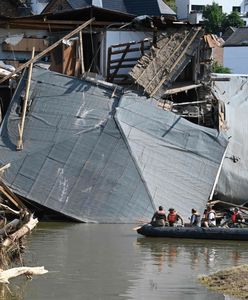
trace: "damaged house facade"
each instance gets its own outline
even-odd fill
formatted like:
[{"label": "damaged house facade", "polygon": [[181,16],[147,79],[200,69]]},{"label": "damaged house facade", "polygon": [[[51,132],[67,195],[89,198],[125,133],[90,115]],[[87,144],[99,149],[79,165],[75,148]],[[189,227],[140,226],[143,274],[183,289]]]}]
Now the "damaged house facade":
[{"label": "damaged house facade", "polygon": [[[1,85],[14,75],[19,74],[16,88],[10,104],[2,120],[0,143],[0,159],[2,164],[10,162],[12,166],[4,174],[4,180],[20,197],[30,203],[82,222],[117,223],[133,223],[150,217],[158,206],[174,207],[186,220],[193,206],[202,213],[208,200],[213,199],[226,155],[228,140],[224,132],[226,128],[224,102],[213,93],[212,85],[226,79],[210,76],[212,50],[204,40],[204,32],[201,27],[178,23],[173,17],[139,17],[98,7],[88,7],[67,12],[4,20],[14,32],[18,29],[35,30],[44,34],[42,39],[49,43],[42,49],[31,43],[35,47],[32,58],[21,63],[11,73],[0,80]],[[27,37],[22,37],[17,45],[2,43],[2,53],[7,52],[3,47],[8,47],[16,54],[15,48]],[[31,56],[31,48],[26,54]]]}]

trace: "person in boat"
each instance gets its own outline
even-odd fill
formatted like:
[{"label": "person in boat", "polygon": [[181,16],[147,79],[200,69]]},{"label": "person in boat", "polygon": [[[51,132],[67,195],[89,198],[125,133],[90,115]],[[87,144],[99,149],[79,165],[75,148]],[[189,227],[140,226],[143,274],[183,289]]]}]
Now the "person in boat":
[{"label": "person in boat", "polygon": [[208,206],[206,211],[205,216],[204,227],[216,227],[216,214],[214,210],[213,210],[211,206]]},{"label": "person in boat", "polygon": [[158,227],[163,226],[167,225],[166,224],[166,214],[162,206],[159,206],[159,209],[156,211],[152,217],[151,222],[150,222],[152,226]]},{"label": "person in boat", "polygon": [[233,212],[231,216],[231,218],[232,224],[238,227],[240,227],[243,222],[244,224],[244,220],[245,221],[241,212],[238,207],[235,207],[233,210]]},{"label": "person in boat", "polygon": [[196,209],[192,208],[191,213],[192,211],[192,214],[190,220],[190,224],[191,226],[195,226],[200,227],[201,225],[201,217],[199,213],[198,213]]},{"label": "person in boat", "polygon": [[182,217],[179,215],[177,213],[174,208],[170,208],[169,211],[169,213],[167,217],[167,220],[169,224],[169,226],[177,226],[177,225],[180,220],[182,227],[184,224]]}]

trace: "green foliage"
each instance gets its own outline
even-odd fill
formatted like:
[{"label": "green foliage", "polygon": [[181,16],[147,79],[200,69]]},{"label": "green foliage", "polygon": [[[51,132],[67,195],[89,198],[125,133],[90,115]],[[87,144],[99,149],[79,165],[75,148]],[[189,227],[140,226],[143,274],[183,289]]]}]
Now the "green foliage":
[{"label": "green foliage", "polygon": [[223,26],[222,24],[223,29],[225,29],[229,27],[229,26],[236,27],[240,27],[245,26],[245,23],[244,22],[240,17],[238,12],[235,11],[233,12],[226,17],[223,22]]},{"label": "green foliage", "polygon": [[227,67],[225,67],[217,62],[215,61],[214,60],[211,71],[214,73],[230,74],[231,73],[231,69]]},{"label": "green foliage", "polygon": [[240,27],[244,26],[244,22],[241,18],[238,12],[235,11],[229,14],[226,14],[222,12],[222,10],[217,3],[213,2],[212,5],[207,5],[204,10],[203,13],[204,20],[203,23],[205,26],[206,33],[211,33],[219,35],[221,33],[219,32],[223,32],[230,26],[236,27]]},{"label": "green foliage", "polygon": [[205,29],[207,33],[211,33],[218,34],[222,29],[222,25],[225,18],[225,14],[222,11],[222,10],[217,3],[213,2],[212,5],[207,5],[204,9],[203,13],[204,21]]},{"label": "green foliage", "polygon": [[176,12],[176,5],[175,0],[163,0],[165,3],[166,4],[174,11]]}]

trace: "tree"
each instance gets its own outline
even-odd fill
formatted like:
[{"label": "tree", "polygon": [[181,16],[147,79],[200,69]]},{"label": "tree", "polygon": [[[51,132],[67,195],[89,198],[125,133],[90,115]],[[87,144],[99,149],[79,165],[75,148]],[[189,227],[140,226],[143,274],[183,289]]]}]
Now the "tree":
[{"label": "tree", "polygon": [[224,20],[226,16],[222,11],[222,10],[217,3],[213,2],[212,5],[206,5],[206,6],[203,11],[203,16],[205,20],[202,22],[204,23],[206,32],[209,33],[219,34],[222,30],[222,27]]},{"label": "tree", "polygon": [[237,27],[241,27],[244,26],[244,22],[237,11],[231,12],[233,13],[227,14],[223,13],[221,8],[217,3],[213,2],[212,5],[208,5],[204,8],[203,13],[203,17],[204,19],[203,24],[205,25],[205,29],[207,33],[211,33],[215,34],[220,35],[220,33],[225,31],[229,26]]},{"label": "tree", "polygon": [[237,11],[233,11],[231,14],[227,15],[223,22],[223,26],[222,24],[223,30],[224,30],[228,28],[229,26],[236,27],[240,27],[245,26],[245,23],[241,18],[238,12]]}]

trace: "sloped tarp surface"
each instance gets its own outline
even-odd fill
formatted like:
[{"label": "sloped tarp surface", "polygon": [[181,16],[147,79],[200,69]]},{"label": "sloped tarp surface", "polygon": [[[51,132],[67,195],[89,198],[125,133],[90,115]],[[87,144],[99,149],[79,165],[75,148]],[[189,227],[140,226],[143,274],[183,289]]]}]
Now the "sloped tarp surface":
[{"label": "sloped tarp surface", "polygon": [[227,139],[215,130],[196,125],[170,112],[164,111],[155,106],[152,100],[136,96],[132,94],[125,94],[122,98],[117,111],[115,118],[124,136],[141,175],[145,182],[156,207],[162,205],[167,209],[170,207],[175,208],[183,218],[187,220],[193,207],[203,212],[210,194],[213,188],[215,179],[227,145]]},{"label": "sloped tarp surface", "polygon": [[24,147],[22,151],[15,151],[18,138],[18,124],[20,120],[20,96],[23,86],[21,85],[12,101],[10,108],[1,128],[0,149],[0,160],[2,164],[10,162],[11,166],[4,174],[6,183],[18,194],[28,199],[75,219],[86,222],[117,223],[136,222],[141,216],[150,217],[154,210],[153,203],[126,145],[117,127],[113,117],[120,95],[115,86],[97,84],[90,81],[80,80],[35,67],[33,71],[32,80],[31,101],[25,122],[24,139]]},{"label": "sloped tarp surface", "polygon": [[213,77],[221,78],[225,77],[231,79],[228,81],[214,81],[213,90],[217,98],[225,103],[226,133],[229,138],[229,142],[225,158],[216,189],[218,199],[225,200],[223,201],[232,202],[241,205],[248,201],[247,185],[248,173],[248,157],[247,153],[248,145],[248,141],[247,137],[248,133],[248,75],[222,74],[214,74]]}]

